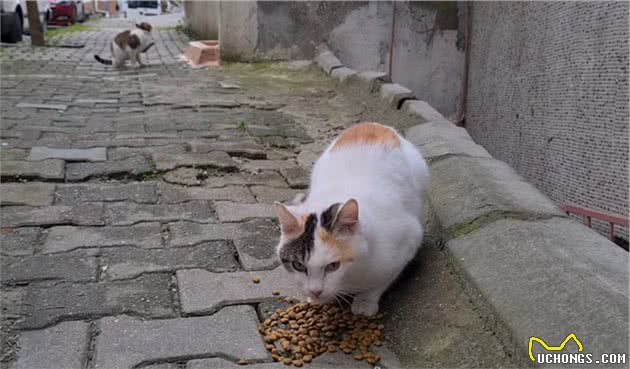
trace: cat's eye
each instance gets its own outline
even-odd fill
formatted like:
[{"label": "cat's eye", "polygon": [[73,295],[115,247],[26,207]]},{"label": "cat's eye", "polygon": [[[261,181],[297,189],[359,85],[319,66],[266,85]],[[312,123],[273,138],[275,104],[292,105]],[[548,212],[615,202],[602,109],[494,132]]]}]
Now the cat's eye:
[{"label": "cat's eye", "polygon": [[338,262],[331,262],[333,263],[329,263],[325,268],[325,271],[328,272],[332,272],[338,269],[340,265],[340,263]]},{"label": "cat's eye", "polygon": [[306,268],[303,264],[298,261],[293,261],[292,264],[293,269],[299,272],[306,272]]}]

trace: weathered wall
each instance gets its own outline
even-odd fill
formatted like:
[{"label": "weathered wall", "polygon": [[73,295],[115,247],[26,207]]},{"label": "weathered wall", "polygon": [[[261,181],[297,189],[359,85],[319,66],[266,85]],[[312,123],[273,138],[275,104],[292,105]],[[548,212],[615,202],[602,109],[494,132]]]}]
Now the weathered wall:
[{"label": "weathered wall", "polygon": [[219,23],[219,2],[210,0],[202,1],[187,0],[183,2],[185,15],[186,25],[193,30],[200,37],[204,39],[218,39]]},{"label": "weathered wall", "polygon": [[[325,41],[344,64],[359,71],[372,70],[389,72],[393,2],[376,1],[333,2],[329,1],[294,1],[290,2],[274,1],[238,2],[222,1],[220,5],[219,32],[221,36],[221,50],[223,59],[250,61],[260,59],[309,59],[314,57],[315,46]],[[394,81],[410,87],[420,97],[448,116],[455,114],[459,107],[463,82],[464,60],[463,38],[461,30],[465,23],[459,22],[458,3],[422,2],[396,2],[396,22],[393,55],[392,75]],[[192,1],[187,9],[187,14],[193,14],[190,24],[194,32],[203,32],[205,21],[196,14],[203,14],[205,6]]]},{"label": "weathered wall", "polygon": [[466,127],[476,142],[480,143],[494,156],[508,163],[558,203],[569,203],[628,216],[628,16],[629,6],[627,2],[521,3],[494,3],[474,3],[472,14],[471,56]]}]

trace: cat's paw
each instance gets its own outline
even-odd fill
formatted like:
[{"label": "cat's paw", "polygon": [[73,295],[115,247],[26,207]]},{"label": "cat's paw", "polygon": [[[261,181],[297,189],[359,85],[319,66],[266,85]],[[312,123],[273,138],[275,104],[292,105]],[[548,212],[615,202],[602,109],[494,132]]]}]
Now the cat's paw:
[{"label": "cat's paw", "polygon": [[378,302],[374,301],[375,300],[367,299],[355,298],[352,305],[351,309],[352,313],[357,314],[368,316],[374,316],[378,311],[379,307]]}]

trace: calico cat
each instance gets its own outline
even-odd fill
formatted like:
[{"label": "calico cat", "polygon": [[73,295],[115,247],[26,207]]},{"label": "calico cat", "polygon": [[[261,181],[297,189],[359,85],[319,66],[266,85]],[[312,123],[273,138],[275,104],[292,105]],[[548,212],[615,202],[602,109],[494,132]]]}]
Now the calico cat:
[{"label": "calico cat", "polygon": [[414,256],[421,245],[423,234],[423,201],[428,179],[427,164],[417,149],[393,129],[377,123],[362,123],[350,127],[334,140],[314,165],[308,194],[302,202],[286,205],[276,202],[274,208],[282,231],[277,253],[283,265],[313,302],[328,303],[338,299],[345,300],[353,294],[352,312],[371,316],[378,312],[380,297]]},{"label": "calico cat", "polygon": [[143,22],[136,25],[136,29],[132,30],[127,30],[116,35],[116,36],[110,45],[110,48],[113,60],[103,59],[98,55],[94,55],[94,58],[99,62],[106,65],[110,65],[115,64],[116,67],[123,67],[127,59],[131,61],[133,67],[137,61],[140,67],[144,66],[141,61],[140,56],[141,53],[145,53],[154,43],[149,43],[150,39],[150,34],[152,27],[149,23]]}]

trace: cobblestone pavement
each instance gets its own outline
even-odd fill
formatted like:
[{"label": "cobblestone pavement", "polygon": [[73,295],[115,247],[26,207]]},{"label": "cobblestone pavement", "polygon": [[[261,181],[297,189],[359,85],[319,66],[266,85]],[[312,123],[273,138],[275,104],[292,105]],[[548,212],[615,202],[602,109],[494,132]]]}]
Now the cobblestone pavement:
[{"label": "cobblestone pavement", "polygon": [[[273,254],[279,233],[270,208],[274,200],[288,200],[307,186],[307,169],[320,147],[314,138],[337,132],[326,120],[340,113],[311,117],[306,105],[327,103],[333,91],[328,79],[312,72],[294,71],[285,66],[230,67],[219,70],[193,70],[177,60],[188,40],[171,29],[154,31],[156,46],[148,52],[149,67],[117,71],[94,62],[93,53],[109,55],[107,43],[126,21],[106,20],[101,29],[65,35],[56,45],[86,45],[81,48],[37,48],[23,46],[2,50],[2,179],[1,250],[3,366],[17,369],[132,368],[210,368],[233,367],[241,358],[263,369],[281,366],[272,362],[255,327],[260,318],[281,305],[271,292],[278,288],[284,295],[294,295]],[[314,361],[316,365],[328,367],[355,365],[349,357],[331,354]],[[238,88],[221,88],[220,81],[242,86]],[[253,275],[263,279],[257,286],[251,282]],[[258,82],[261,73],[269,76]]]},{"label": "cobblestone pavement", "polygon": [[[274,200],[288,200],[307,187],[308,170],[327,143],[345,127],[361,120],[394,120],[391,114],[335,90],[333,82],[306,62],[226,66],[215,69],[192,69],[177,60],[188,40],[171,28],[154,30],[156,46],[149,51],[147,68],[116,71],[93,61],[94,52],[109,56],[107,42],[130,21],[107,19],[91,31],[64,35],[57,45],[85,45],[81,48],[34,48],[23,46],[1,50],[1,250],[1,367],[15,369],[132,369],[198,369],[235,367],[242,358],[257,368],[281,368],[270,359],[256,330],[256,323],[282,304],[271,292],[278,288],[283,296],[296,294],[273,255],[279,233],[270,208]],[[407,282],[382,299],[386,317],[386,342],[412,367],[503,367],[510,362],[497,358],[497,341],[481,322],[461,288],[447,270],[447,261],[429,238]],[[369,367],[341,354],[326,354],[316,359],[311,367]],[[382,351],[381,367],[397,367],[397,359],[388,351]],[[251,282],[254,276],[262,278],[258,285]]]}]

